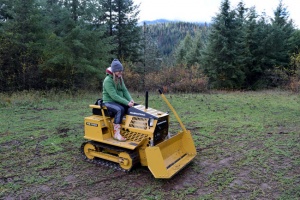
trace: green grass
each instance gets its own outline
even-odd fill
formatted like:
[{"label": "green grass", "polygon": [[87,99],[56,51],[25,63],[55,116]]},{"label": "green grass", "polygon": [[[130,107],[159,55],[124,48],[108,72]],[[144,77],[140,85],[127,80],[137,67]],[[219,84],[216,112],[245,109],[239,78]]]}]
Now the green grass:
[{"label": "green grass", "polygon": [[[300,96],[289,92],[279,91],[245,92],[213,92],[205,94],[166,94],[166,96],[176,110],[187,129],[191,130],[198,153],[193,162],[170,180],[160,180],[154,179],[150,171],[144,167],[138,167],[128,174],[85,162],[80,155],[79,148],[84,141],[83,136],[83,118],[92,114],[87,105],[93,104],[101,92],[89,93],[80,92],[75,94],[54,91],[44,92],[30,91],[11,94],[0,94],[0,199],[87,199],[95,197],[100,197],[104,199],[259,199],[300,199],[300,193]],[[156,92],[151,92],[149,98],[149,107],[164,111],[171,111]],[[170,125],[171,132],[175,133],[180,129],[174,115],[170,113],[172,121]],[[139,103],[144,104],[143,94],[134,93],[133,98]]]}]

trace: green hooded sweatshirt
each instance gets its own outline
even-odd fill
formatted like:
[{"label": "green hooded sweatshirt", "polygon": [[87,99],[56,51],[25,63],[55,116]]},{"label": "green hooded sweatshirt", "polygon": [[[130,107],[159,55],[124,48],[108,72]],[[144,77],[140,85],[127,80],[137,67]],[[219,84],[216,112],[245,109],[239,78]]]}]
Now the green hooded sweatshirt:
[{"label": "green hooded sweatshirt", "polygon": [[130,94],[127,89],[123,81],[123,79],[116,85],[111,74],[107,74],[106,78],[104,79],[103,86],[102,98],[104,103],[111,102],[113,102],[125,105],[127,106],[128,104],[132,99]]}]

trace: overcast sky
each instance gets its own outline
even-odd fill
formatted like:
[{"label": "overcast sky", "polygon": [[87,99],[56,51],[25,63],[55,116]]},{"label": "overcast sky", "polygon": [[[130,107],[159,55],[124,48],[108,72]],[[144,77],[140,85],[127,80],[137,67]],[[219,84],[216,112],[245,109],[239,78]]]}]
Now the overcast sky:
[{"label": "overcast sky", "polygon": [[[212,17],[216,16],[219,11],[222,0],[133,0],[134,3],[137,4],[141,3],[139,17],[140,21],[160,19],[177,20],[191,22],[211,22]],[[258,14],[264,12],[270,17],[274,17],[273,13],[276,8],[279,4],[279,0],[243,0],[246,6],[246,7],[250,7],[255,6]],[[282,0],[283,4],[287,7],[290,17],[294,21],[296,26],[300,29],[300,0]],[[235,8],[240,0],[230,0],[231,5],[231,9]]]}]

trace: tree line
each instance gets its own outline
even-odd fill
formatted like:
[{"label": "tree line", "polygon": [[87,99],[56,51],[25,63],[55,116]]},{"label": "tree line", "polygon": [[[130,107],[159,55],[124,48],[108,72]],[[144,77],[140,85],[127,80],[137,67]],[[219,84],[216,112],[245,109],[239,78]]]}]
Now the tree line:
[{"label": "tree line", "polygon": [[173,91],[202,91],[208,88],[227,89],[256,89],[281,86],[289,84],[300,86],[300,32],[289,18],[287,9],[281,1],[271,17],[257,13],[254,7],[248,9],[242,1],[232,10],[229,0],[222,0],[219,11],[213,19],[212,24],[201,24],[182,22],[163,23],[152,25],[138,25],[139,5],[135,5],[131,0],[0,0],[0,91],[8,91],[38,89],[46,90],[54,88],[71,90],[91,88],[92,89],[101,88],[101,82],[105,76],[105,71],[113,58],[119,58],[125,66],[125,80],[129,89],[137,90],[154,89],[158,87],[172,87]]},{"label": "tree line", "polygon": [[105,70],[109,65],[113,58],[117,58],[129,61],[139,61],[141,52],[140,35],[141,28],[137,24],[139,11],[138,10],[139,5],[134,5],[131,0],[53,0],[0,0],[0,41],[1,45],[0,50],[0,91],[28,90],[29,89],[49,89],[53,88],[64,89],[73,89],[93,87],[94,88],[99,86],[99,80],[103,79],[105,75]]},{"label": "tree line", "polygon": [[258,89],[284,86],[291,84],[295,81],[299,86],[300,82],[300,32],[295,26],[289,17],[287,9],[281,1],[274,12],[274,16],[270,18],[264,14],[258,15],[254,7],[248,9],[243,2],[239,3],[236,8],[231,9],[229,0],[224,0],[221,4],[219,12],[213,19],[212,23],[209,27],[209,33],[204,29],[199,30],[194,38],[189,34],[182,40],[174,51],[174,55],[176,63],[188,67],[195,65],[208,77],[210,88],[238,89]]}]

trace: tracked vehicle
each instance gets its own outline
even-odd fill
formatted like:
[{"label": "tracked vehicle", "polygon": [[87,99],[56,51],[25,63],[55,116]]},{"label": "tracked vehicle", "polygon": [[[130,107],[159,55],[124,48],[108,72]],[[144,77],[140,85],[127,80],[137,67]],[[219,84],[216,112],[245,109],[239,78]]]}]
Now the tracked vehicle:
[{"label": "tracked vehicle", "polygon": [[159,111],[148,107],[148,92],[146,92],[145,105],[136,105],[128,109],[127,113],[123,119],[121,131],[122,136],[126,138],[127,142],[120,142],[113,139],[113,116],[110,116],[109,112],[100,99],[97,104],[88,106],[93,109],[93,115],[84,118],[84,123],[85,131],[84,138],[87,140],[81,146],[81,152],[86,160],[95,163],[108,166],[125,171],[130,171],[135,165],[139,164],[143,166],[147,166],[155,178],[167,179],[172,177],[189,163],[191,162],[196,155],[196,149],[190,131],[185,128],[175,110],[163,94],[159,89],[160,95],[172,111],[180,125],[182,130],[175,134],[169,133],[169,129],[170,117],[168,113]]}]

